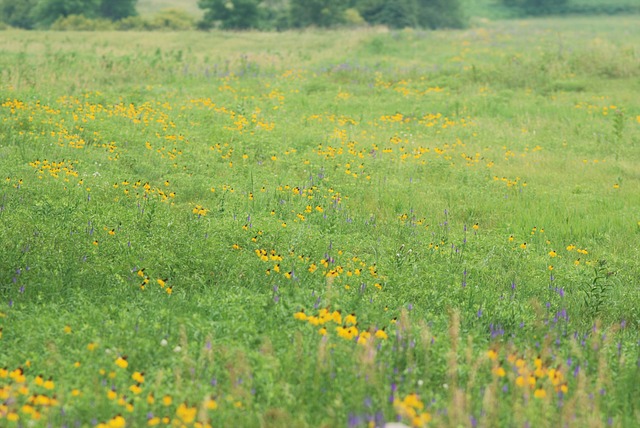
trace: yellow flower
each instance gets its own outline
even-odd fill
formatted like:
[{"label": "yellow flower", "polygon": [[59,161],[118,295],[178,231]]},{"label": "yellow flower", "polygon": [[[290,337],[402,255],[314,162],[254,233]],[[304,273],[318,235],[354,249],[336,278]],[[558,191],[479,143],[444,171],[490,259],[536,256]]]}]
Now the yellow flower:
[{"label": "yellow flower", "polygon": [[145,379],[144,378],[144,373],[136,371],[131,376],[133,380],[139,383],[143,383]]},{"label": "yellow flower", "polygon": [[354,325],[358,322],[357,321],[355,313],[350,313],[352,314],[347,315],[344,320],[345,324],[349,324]]},{"label": "yellow flower", "polygon": [[129,388],[129,389],[132,393],[136,395],[141,393],[142,389],[139,382],[138,384],[131,385]]},{"label": "yellow flower", "polygon": [[379,339],[384,340],[388,339],[388,336],[384,329],[380,329],[376,331],[375,336],[375,337]]},{"label": "yellow flower", "polygon": [[503,377],[506,376],[506,372],[504,368],[502,367],[495,367],[492,371],[495,375],[499,377]]},{"label": "yellow flower", "polygon": [[117,415],[108,422],[107,426],[110,428],[125,428],[126,426],[126,420],[121,415]]},{"label": "yellow flower", "polygon": [[121,356],[116,359],[115,364],[119,367],[123,369],[127,368],[128,367],[127,356]]},{"label": "yellow flower", "polygon": [[209,396],[206,400],[206,402],[205,407],[209,410],[216,410],[218,407],[218,405],[214,398],[210,397]]},{"label": "yellow flower", "polygon": [[557,255],[556,251],[552,250],[547,254],[551,257],[554,258],[557,256]]},{"label": "yellow flower", "polygon": [[487,352],[487,357],[491,360],[493,361],[497,360],[498,354],[495,350],[491,349],[488,351]]},{"label": "yellow flower", "polygon": [[539,388],[534,391],[534,397],[537,398],[545,398],[546,396],[546,391],[544,390],[545,389]]},{"label": "yellow flower", "polygon": [[197,407],[188,407],[185,403],[181,403],[178,407],[176,411],[176,416],[181,419],[184,424],[189,424],[193,423],[196,417],[197,411]]}]

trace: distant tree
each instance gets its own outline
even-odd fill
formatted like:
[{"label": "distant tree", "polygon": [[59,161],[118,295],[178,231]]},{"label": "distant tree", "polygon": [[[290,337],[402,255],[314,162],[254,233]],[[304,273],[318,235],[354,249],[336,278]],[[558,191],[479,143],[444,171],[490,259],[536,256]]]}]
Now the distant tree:
[{"label": "distant tree", "polygon": [[99,16],[105,18],[115,21],[132,16],[137,16],[136,5],[138,0],[101,0],[98,11]]},{"label": "distant tree", "polygon": [[70,16],[83,16],[89,18],[105,18],[113,21],[136,15],[136,7],[137,0],[0,0],[0,20],[16,27],[25,28],[43,27],[48,28],[52,23]]},{"label": "distant tree", "polygon": [[60,18],[64,18],[73,15],[82,15],[89,18],[93,18],[97,16],[101,0],[38,0],[33,12],[35,20],[38,26],[42,26],[47,27]]},{"label": "distant tree", "polygon": [[0,21],[4,22],[14,27],[21,28],[30,29],[35,26],[35,19],[32,12],[38,0],[23,0],[19,1],[13,0],[0,0]]},{"label": "distant tree", "polygon": [[378,25],[385,25],[391,28],[396,28],[415,27],[418,25],[416,13],[416,4],[415,0],[362,0],[356,6],[361,15],[369,24]]},{"label": "distant tree", "polygon": [[417,6],[416,10],[419,24],[420,27],[433,29],[440,28],[463,28],[466,24],[466,18],[463,12],[461,0],[416,0]]},{"label": "distant tree", "polygon": [[514,10],[521,15],[547,15],[559,12],[562,12],[569,2],[569,0],[502,0],[502,4]]},{"label": "distant tree", "polygon": [[461,0],[359,0],[356,6],[362,17],[370,24],[386,25],[392,28],[419,27],[426,28],[457,28],[464,27],[466,23],[461,4]]},{"label": "distant tree", "polygon": [[294,27],[306,27],[310,26],[329,27],[344,23],[345,21],[345,10],[349,7],[349,3],[342,0],[291,0],[290,4],[291,24]]},{"label": "distant tree", "polygon": [[214,26],[218,22],[223,29],[246,29],[259,28],[260,24],[261,12],[259,0],[199,0],[198,4],[200,8],[205,10],[203,21],[205,27],[209,27]]}]

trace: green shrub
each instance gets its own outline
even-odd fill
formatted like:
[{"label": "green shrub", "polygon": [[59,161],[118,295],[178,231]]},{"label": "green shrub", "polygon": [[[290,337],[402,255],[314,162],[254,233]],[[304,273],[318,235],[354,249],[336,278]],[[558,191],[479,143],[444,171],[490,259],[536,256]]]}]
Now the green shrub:
[{"label": "green shrub", "polygon": [[149,22],[149,29],[154,30],[179,31],[191,30],[195,28],[195,18],[182,9],[169,8],[171,9],[165,9],[157,13]]},{"label": "green shrub", "polygon": [[111,21],[104,19],[94,19],[88,18],[82,15],[68,15],[70,16],[58,18],[51,26],[51,29],[57,31],[106,31],[114,29],[114,25]]},{"label": "green shrub", "polygon": [[36,0],[23,0],[19,1],[11,0],[0,0],[0,21],[11,26],[19,28],[32,29],[35,25],[35,21],[32,12],[36,4]]},{"label": "green shrub", "polygon": [[114,23],[116,30],[125,31],[146,31],[150,30],[151,25],[148,21],[143,18],[139,16],[132,16],[120,20]]},{"label": "green shrub", "polygon": [[360,14],[357,9],[353,8],[348,8],[344,13],[344,20],[347,25],[354,26],[361,26],[366,24],[366,22]]}]

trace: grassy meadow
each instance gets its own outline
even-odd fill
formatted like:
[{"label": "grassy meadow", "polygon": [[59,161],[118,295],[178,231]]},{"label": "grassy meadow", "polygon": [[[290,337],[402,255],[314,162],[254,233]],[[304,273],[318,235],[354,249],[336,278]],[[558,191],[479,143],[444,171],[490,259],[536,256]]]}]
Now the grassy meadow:
[{"label": "grassy meadow", "polygon": [[4,31],[0,43],[0,426],[377,427],[396,420],[411,426],[630,427],[640,424],[640,50],[640,17],[594,18],[492,22],[464,31],[388,31],[381,29],[271,33],[89,33]]}]

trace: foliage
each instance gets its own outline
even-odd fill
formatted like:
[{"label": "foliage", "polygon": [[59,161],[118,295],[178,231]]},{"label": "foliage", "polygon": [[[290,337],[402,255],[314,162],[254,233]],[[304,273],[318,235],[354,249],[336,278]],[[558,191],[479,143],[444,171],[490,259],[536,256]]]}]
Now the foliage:
[{"label": "foliage", "polygon": [[[28,29],[36,27],[47,28],[56,21],[72,16],[83,16],[90,19],[97,18],[116,20],[131,16],[136,14],[135,5],[138,0],[26,0],[22,1],[0,0],[0,18],[5,22],[13,26]],[[81,25],[77,18],[73,18],[64,25]],[[102,24],[96,28],[103,28]]]},{"label": "foliage", "polygon": [[417,0],[417,4],[415,9],[418,20],[418,26],[431,29],[444,28],[464,28],[466,25],[466,18],[464,14],[461,0]]},{"label": "foliage", "polygon": [[635,14],[640,13],[640,4],[633,0],[601,1],[603,0],[563,0],[559,1],[551,0],[501,0],[500,5],[510,9],[517,16],[565,15],[595,15]]},{"label": "foliage", "polygon": [[502,2],[505,6],[516,9],[523,15],[548,15],[556,13],[569,3],[569,0],[502,0]]},{"label": "foliage", "polygon": [[106,31],[114,29],[114,23],[106,19],[95,19],[87,18],[82,15],[71,15],[58,18],[51,26],[50,30],[61,31]]},{"label": "foliage", "polygon": [[386,25],[392,28],[426,28],[430,29],[441,28],[463,28],[466,24],[466,18],[463,13],[461,4],[459,0],[448,1],[444,0],[394,0],[390,1],[374,0],[362,0],[356,3],[360,13],[368,23],[376,25]]},{"label": "foliage", "polygon": [[148,22],[147,27],[152,30],[184,31],[194,29],[195,25],[195,21],[193,17],[186,12],[180,9],[165,9],[154,15]]},{"label": "foliage", "polygon": [[0,267],[0,426],[93,426],[104,428],[131,426],[288,426],[382,426],[398,419],[411,426],[636,426],[639,411],[640,341],[640,248],[640,160],[639,31],[636,17],[488,22],[469,31],[355,30],[261,33],[82,33],[7,31],[0,38],[0,147]]},{"label": "foliage", "polygon": [[220,27],[226,29],[247,29],[258,28],[261,23],[261,10],[259,6],[259,0],[199,0],[199,7],[205,10],[203,21],[206,26],[212,26],[219,22]]},{"label": "foliage", "polygon": [[36,22],[33,17],[32,11],[39,0],[25,0],[21,1],[9,0],[0,0],[0,20],[14,27],[29,29],[33,28]]},{"label": "foliage", "polygon": [[357,5],[362,16],[368,23],[375,25],[386,25],[392,28],[418,27],[418,17],[416,14],[417,1],[413,0],[395,0],[391,1],[379,0],[361,0]]},{"label": "foliage", "polygon": [[324,27],[336,26],[345,22],[345,18],[344,14],[347,8],[347,3],[340,0],[291,0],[290,10],[292,27],[297,28],[302,28],[311,26]]},{"label": "foliage", "polygon": [[136,6],[137,0],[101,0],[97,10],[97,16],[115,21],[137,15]]}]

